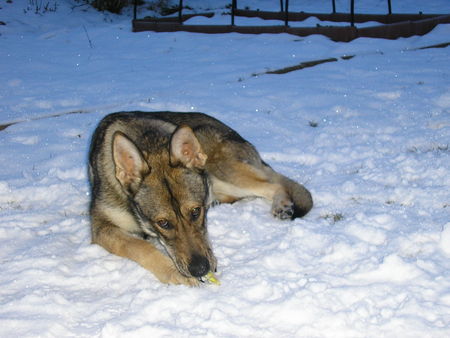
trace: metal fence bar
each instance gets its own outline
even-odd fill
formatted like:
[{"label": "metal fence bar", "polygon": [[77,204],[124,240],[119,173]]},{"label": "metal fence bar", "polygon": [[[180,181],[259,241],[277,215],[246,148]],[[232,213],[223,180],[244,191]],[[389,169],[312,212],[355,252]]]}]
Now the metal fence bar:
[{"label": "metal fence bar", "polygon": [[286,28],[288,26],[289,16],[289,0],[286,0],[285,3],[285,24]]},{"label": "metal fence bar", "polygon": [[183,0],[179,0],[179,6],[178,19],[180,24],[184,23],[183,22],[182,17],[183,4]]},{"label": "metal fence bar", "polygon": [[391,0],[388,0],[388,14],[391,15],[392,13]]},{"label": "metal fence bar", "polygon": [[234,26],[235,24],[235,11],[237,7],[237,0],[232,0],[231,18],[231,25]]},{"label": "metal fence bar", "polygon": [[351,26],[354,27],[354,13],[355,15],[354,10],[354,0],[351,0],[351,9],[350,7],[351,15]]}]

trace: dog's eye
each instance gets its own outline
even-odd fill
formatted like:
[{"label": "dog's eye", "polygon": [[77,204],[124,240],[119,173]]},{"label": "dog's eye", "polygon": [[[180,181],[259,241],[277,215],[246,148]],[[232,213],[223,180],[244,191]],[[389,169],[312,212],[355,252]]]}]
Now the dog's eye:
[{"label": "dog's eye", "polygon": [[200,217],[201,213],[201,209],[200,207],[196,207],[191,210],[191,220],[194,221],[195,221]]},{"label": "dog's eye", "polygon": [[170,223],[170,222],[165,219],[161,219],[163,220],[160,220],[156,222],[159,227],[165,230],[168,230],[173,228],[173,227]]}]

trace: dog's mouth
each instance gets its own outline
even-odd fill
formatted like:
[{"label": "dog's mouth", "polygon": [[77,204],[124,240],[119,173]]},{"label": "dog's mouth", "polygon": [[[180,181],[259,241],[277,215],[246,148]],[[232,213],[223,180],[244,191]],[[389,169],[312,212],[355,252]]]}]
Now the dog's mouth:
[{"label": "dog's mouth", "polygon": [[216,263],[215,258],[205,257],[199,258],[194,255],[191,259],[190,264],[185,266],[179,262],[172,255],[171,257],[177,269],[180,273],[186,277],[191,278],[196,278],[200,283],[220,285],[220,282],[213,271],[216,271]]},{"label": "dog's mouth", "polygon": [[221,284],[219,280],[212,271],[209,271],[207,274],[197,279],[202,283],[210,283],[212,284],[219,285]]},{"label": "dog's mouth", "polygon": [[160,250],[164,252],[171,260],[180,274],[188,278],[194,278],[203,283],[208,283],[219,284],[219,282],[213,271],[217,271],[217,262],[211,249],[207,249],[205,254],[193,254],[188,261],[180,259],[179,258],[173,248],[165,243],[159,236],[155,238],[148,234],[149,238],[147,240],[151,241],[158,246]]}]

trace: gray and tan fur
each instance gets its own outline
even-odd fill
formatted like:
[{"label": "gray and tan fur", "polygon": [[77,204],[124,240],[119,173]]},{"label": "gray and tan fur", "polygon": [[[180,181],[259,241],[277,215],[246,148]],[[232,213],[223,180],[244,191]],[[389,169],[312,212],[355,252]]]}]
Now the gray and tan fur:
[{"label": "gray and tan fur", "polygon": [[262,197],[272,202],[272,214],[281,219],[291,219],[304,216],[313,206],[311,194],[303,186],[276,172],[262,161],[256,149],[236,132],[216,119],[202,113],[142,112],[123,112],[108,115],[99,124],[93,136],[89,158],[89,170],[92,193],[90,211],[92,227],[92,241],[112,253],[135,261],[151,272],[163,283],[197,285],[208,272],[216,270],[217,264],[208,239],[206,220],[207,209],[213,203],[230,203],[246,197]]}]

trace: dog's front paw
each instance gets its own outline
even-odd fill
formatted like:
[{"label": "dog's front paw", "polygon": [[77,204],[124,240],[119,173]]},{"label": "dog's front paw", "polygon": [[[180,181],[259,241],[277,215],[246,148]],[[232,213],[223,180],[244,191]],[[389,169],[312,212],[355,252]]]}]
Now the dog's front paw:
[{"label": "dog's front paw", "polygon": [[163,275],[165,276],[161,276],[160,281],[167,284],[184,285],[186,285],[192,287],[199,286],[200,282],[198,279],[192,277],[188,277],[184,276],[177,271],[179,270],[174,269],[170,269]]},{"label": "dog's front paw", "polygon": [[284,220],[287,219],[292,219],[292,218],[294,214],[294,205],[292,201],[290,199],[286,198],[277,198],[273,200],[272,209],[272,213],[274,217]]}]

